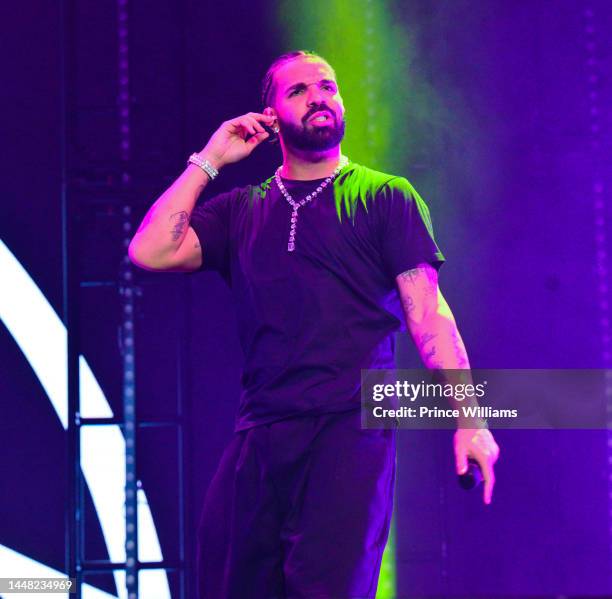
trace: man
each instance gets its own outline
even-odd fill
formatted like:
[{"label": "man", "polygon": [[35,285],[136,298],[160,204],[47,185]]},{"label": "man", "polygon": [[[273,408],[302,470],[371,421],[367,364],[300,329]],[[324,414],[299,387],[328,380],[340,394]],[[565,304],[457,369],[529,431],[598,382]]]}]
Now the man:
[{"label": "man", "polygon": [[[437,285],[437,269],[444,259],[434,240],[427,207],[407,181],[348,161],[339,149],[345,126],[343,102],[332,66],[316,54],[300,51],[281,56],[271,66],[263,82],[264,113],[250,113],[224,122],[171,187],[152,206],[128,249],[134,263],[146,269],[184,271],[215,268],[226,280],[235,294],[245,363],[236,430],[207,493],[199,534],[199,589],[201,598],[373,598],[390,523],[395,475],[395,430],[363,430],[360,425],[360,369],[393,367],[392,334],[400,323],[388,307],[399,294],[407,326],[427,368],[469,369],[468,357],[451,312]],[[225,165],[244,159],[271,134],[278,135],[284,162],[275,175],[260,185],[234,189],[195,206],[200,193]],[[461,423],[454,437],[457,472],[466,471],[468,456],[477,459],[485,477],[484,501],[491,502],[498,447],[483,423]]]}]

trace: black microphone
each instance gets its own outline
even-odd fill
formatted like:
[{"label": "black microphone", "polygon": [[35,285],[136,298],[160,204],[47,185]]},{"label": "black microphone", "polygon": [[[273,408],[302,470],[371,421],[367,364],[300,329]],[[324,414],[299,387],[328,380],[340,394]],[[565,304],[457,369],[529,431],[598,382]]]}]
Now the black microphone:
[{"label": "black microphone", "polygon": [[[263,123],[259,123],[270,136],[264,141],[270,142],[274,142],[278,141],[278,133],[274,129]],[[250,139],[256,135],[248,133],[243,141],[248,142]]]},{"label": "black microphone", "polygon": [[470,490],[478,486],[483,480],[482,472],[477,461],[472,458],[468,458],[468,467],[465,473],[457,476],[460,487],[466,490]]}]

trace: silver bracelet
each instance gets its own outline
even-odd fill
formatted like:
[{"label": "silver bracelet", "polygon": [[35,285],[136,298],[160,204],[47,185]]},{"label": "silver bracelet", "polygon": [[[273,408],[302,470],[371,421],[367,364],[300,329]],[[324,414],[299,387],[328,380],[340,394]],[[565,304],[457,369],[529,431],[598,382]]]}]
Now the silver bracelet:
[{"label": "silver bracelet", "polygon": [[218,175],[219,171],[213,167],[211,163],[207,160],[200,157],[197,153],[193,153],[188,160],[188,164],[193,164],[201,168],[209,177],[211,181],[215,179]]}]

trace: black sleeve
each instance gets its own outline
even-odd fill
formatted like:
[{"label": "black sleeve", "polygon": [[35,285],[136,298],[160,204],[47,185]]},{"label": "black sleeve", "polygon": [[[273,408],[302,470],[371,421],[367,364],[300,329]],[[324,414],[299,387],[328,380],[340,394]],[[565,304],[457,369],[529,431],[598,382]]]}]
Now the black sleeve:
[{"label": "black sleeve", "polygon": [[219,272],[225,277],[229,271],[229,250],[231,206],[233,191],[219,194],[196,205],[192,213],[190,223],[198,238],[202,249],[202,264],[199,270],[215,270]]},{"label": "black sleeve", "polygon": [[380,191],[381,196],[376,203],[380,203],[379,218],[379,235],[382,257],[386,271],[394,282],[396,277],[407,270],[414,268],[420,263],[430,263],[438,270],[445,259],[434,239],[433,229],[428,207],[413,187],[405,178],[395,177],[383,185]]}]

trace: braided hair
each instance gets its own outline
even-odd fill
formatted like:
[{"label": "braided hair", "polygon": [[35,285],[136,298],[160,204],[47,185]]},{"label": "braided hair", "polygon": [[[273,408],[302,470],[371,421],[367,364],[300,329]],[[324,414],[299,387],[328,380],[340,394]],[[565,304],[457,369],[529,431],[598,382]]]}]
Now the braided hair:
[{"label": "braided hair", "polygon": [[316,58],[327,64],[335,75],[332,66],[321,56],[314,52],[306,50],[297,50],[282,55],[274,60],[268,69],[263,79],[261,87],[261,96],[262,104],[264,108],[270,105],[270,101],[274,96],[274,73],[282,66],[288,62],[300,57],[311,57]]}]

